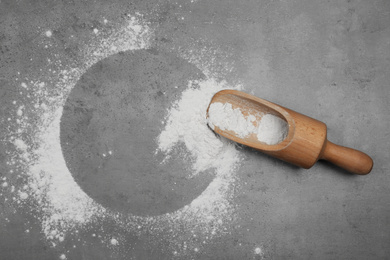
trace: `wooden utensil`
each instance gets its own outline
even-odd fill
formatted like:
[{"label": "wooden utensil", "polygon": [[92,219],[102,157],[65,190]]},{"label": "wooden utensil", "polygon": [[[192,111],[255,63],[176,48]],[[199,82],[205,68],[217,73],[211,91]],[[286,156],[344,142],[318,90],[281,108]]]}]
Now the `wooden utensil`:
[{"label": "wooden utensil", "polygon": [[[278,105],[268,101],[240,91],[234,90],[222,90],[214,95],[209,106],[213,103],[217,102],[224,103],[232,103],[233,109],[239,108],[245,116],[252,115],[266,114],[270,113],[286,121],[288,125],[288,134],[284,140],[274,145],[268,145],[258,140],[254,133],[244,138],[238,137],[233,131],[223,130],[215,126],[214,131],[222,136],[241,144],[251,147],[290,163],[307,169],[311,167],[320,159],[327,160],[344,169],[352,173],[363,175],[368,174],[371,170],[373,166],[373,161],[366,153],[349,148],[337,145],[327,140],[327,126],[322,122]],[[207,117],[209,116],[208,109],[207,110]]]}]

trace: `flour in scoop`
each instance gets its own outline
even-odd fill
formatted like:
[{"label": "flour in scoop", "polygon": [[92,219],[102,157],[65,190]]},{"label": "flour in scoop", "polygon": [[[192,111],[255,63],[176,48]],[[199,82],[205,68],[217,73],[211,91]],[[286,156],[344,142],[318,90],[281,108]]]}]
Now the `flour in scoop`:
[{"label": "flour in scoop", "polygon": [[251,134],[256,132],[256,128],[254,124],[256,117],[252,115],[246,117],[242,114],[241,110],[237,108],[233,110],[232,104],[228,103],[223,103],[215,102],[210,105],[209,110],[208,124],[214,129],[214,126],[216,126],[222,130],[227,130],[234,131],[239,137],[243,138]]},{"label": "flour in scoop", "polygon": [[288,131],[288,126],[287,122],[280,118],[271,114],[265,114],[261,119],[258,126],[257,133],[257,137],[259,141],[264,142],[267,144],[272,145],[279,143],[284,140],[287,135]]},{"label": "flour in scoop", "polygon": [[286,121],[272,114],[264,114],[258,122],[256,116],[251,114],[247,116],[243,114],[240,108],[233,108],[232,104],[226,103],[215,102],[210,105],[208,112],[208,124],[213,129],[217,127],[222,130],[234,131],[236,135],[241,138],[245,138],[251,134],[256,134],[258,140],[269,145],[274,145],[284,140],[288,132],[288,126]]}]

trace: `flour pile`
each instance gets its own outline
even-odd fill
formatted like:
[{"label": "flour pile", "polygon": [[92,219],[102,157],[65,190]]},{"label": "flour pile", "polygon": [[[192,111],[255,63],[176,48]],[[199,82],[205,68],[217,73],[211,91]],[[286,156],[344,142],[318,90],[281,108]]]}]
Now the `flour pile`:
[{"label": "flour pile", "polygon": [[208,112],[208,123],[213,130],[216,126],[222,130],[227,130],[234,131],[239,137],[243,138],[251,134],[256,132],[257,129],[254,123],[256,122],[256,116],[252,115],[245,117],[242,112],[239,108],[233,109],[232,104],[228,103],[213,102],[210,106]]},{"label": "flour pile", "polygon": [[[247,117],[243,114],[240,108],[233,108],[232,104],[228,103],[213,102],[209,107],[208,116],[208,123],[213,130],[216,127],[223,130],[233,131],[238,137],[245,138],[251,134],[255,134],[258,140],[269,145],[274,145],[284,140],[288,132],[288,127],[287,122],[278,117],[271,114],[258,115],[249,114]],[[258,121],[256,116],[261,117]]]},{"label": "flour pile", "polygon": [[183,142],[189,151],[197,158],[193,164],[193,168],[195,174],[210,168],[216,168],[221,173],[225,173],[236,164],[238,157],[237,153],[233,145],[226,141],[218,138],[213,133],[207,126],[206,114],[207,108],[212,97],[217,92],[226,88],[226,83],[219,83],[212,79],[199,82],[199,88],[190,88],[183,92],[181,100],[174,105],[169,114],[166,127],[159,137],[158,140],[160,150],[169,154],[169,153],[177,142]]}]

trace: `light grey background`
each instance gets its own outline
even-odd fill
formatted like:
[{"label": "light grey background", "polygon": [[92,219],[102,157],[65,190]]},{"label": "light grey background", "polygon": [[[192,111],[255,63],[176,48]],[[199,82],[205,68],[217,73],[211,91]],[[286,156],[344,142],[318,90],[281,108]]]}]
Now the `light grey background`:
[{"label": "light grey background", "polygon": [[[390,259],[390,178],[389,174],[390,50],[390,0],[361,1],[356,0],[338,1],[186,1],[179,3],[172,1],[28,1],[0,0],[0,116],[4,119],[10,115],[10,100],[17,98],[12,79],[18,71],[26,75],[36,75],[44,62],[45,52],[36,48],[36,41],[45,26],[53,29],[53,37],[58,43],[57,51],[77,60],[79,46],[68,36],[72,34],[81,39],[84,34],[101,25],[102,17],[117,22],[122,15],[142,12],[155,30],[151,51],[125,55],[135,55],[141,60],[137,66],[125,59],[123,63],[135,72],[148,70],[158,72],[153,75],[138,75],[134,82],[143,82],[150,87],[147,92],[137,91],[132,101],[145,100],[153,108],[150,112],[140,111],[148,116],[148,136],[153,136],[153,121],[161,119],[161,115],[183,89],[173,90],[170,85],[186,82],[190,77],[201,78],[203,74],[193,65],[168,53],[171,47],[200,48],[202,44],[216,46],[229,55],[221,58],[235,69],[228,73],[221,67],[219,76],[232,84],[241,82],[249,92],[322,121],[328,125],[328,137],[333,142],[361,150],[372,156],[374,164],[373,172],[366,176],[353,176],[325,162],[319,162],[309,170],[300,169],[248,149],[241,149],[246,159],[237,173],[239,177],[234,203],[238,206],[238,225],[220,239],[205,247],[204,251],[193,257],[200,259],[256,259],[252,249],[261,244],[266,259]],[[81,185],[89,195],[119,211],[135,211],[140,214],[171,211],[185,204],[200,192],[211,179],[212,174],[206,173],[192,183],[183,183],[184,199],[169,203],[176,195],[155,187],[170,187],[166,179],[157,180],[141,175],[140,184],[147,182],[150,193],[141,190],[135,200],[133,190],[123,194],[130,204],[114,198],[111,189],[99,190],[102,180],[87,173],[83,176],[90,180]],[[16,213],[1,200],[0,259],[58,259],[58,252],[45,241],[39,229],[38,221],[20,211]],[[90,241],[73,250],[67,259],[171,259],[170,252],[164,251],[164,245],[151,251],[144,248],[141,240],[134,251],[123,253],[113,252],[101,244]],[[172,199],[159,201],[160,207],[151,212],[141,206],[147,203],[154,205],[153,198],[162,194]],[[7,173],[5,148],[3,142],[0,146],[0,175]],[[110,138],[111,132],[98,132],[92,139]],[[98,78],[98,71],[90,71],[91,81],[85,80],[85,85]],[[89,92],[80,95],[99,107],[99,99],[88,99]],[[174,162],[168,169],[180,171],[181,162]],[[28,221],[33,228],[26,235],[23,224]],[[118,60],[104,61],[107,66],[118,66]],[[115,186],[117,175],[110,187],[126,190],[126,186]],[[119,71],[113,78],[126,79],[124,73]],[[70,113],[68,122],[71,127],[75,120]],[[158,91],[169,91],[165,100]],[[77,127],[82,142],[82,124]],[[164,73],[168,71],[176,73],[167,78]],[[145,138],[145,144],[154,147],[152,143]],[[156,63],[154,59],[160,60],[160,66],[153,67]],[[136,128],[130,135],[140,134]],[[148,172],[152,165],[142,169]],[[153,81],[161,82],[153,87]],[[181,177],[173,173],[172,178]],[[62,141],[69,137],[62,135]],[[156,103],[163,109],[155,108]],[[88,123],[81,117],[80,122]]]}]

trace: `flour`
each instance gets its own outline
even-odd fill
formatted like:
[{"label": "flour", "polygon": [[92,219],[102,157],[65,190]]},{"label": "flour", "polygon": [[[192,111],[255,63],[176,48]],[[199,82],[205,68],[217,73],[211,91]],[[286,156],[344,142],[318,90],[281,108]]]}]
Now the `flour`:
[{"label": "flour", "polygon": [[[15,117],[9,135],[9,141],[14,147],[14,151],[9,151],[8,165],[15,166],[8,173],[14,176],[24,177],[28,185],[2,186],[4,192],[8,192],[17,205],[37,205],[29,209],[41,223],[43,233],[53,246],[64,242],[69,232],[77,231],[93,221],[95,217],[104,218],[115,218],[115,216],[106,214],[106,210],[84,193],[75,181],[67,168],[63,156],[59,136],[60,129],[59,125],[62,112],[62,106],[69,92],[87,69],[98,61],[119,51],[133,50],[146,48],[151,31],[146,24],[138,17],[129,17],[121,27],[99,32],[103,37],[98,40],[87,42],[81,52],[82,64],[71,64],[63,65],[59,55],[54,55],[54,59],[48,58],[48,67],[41,71],[37,80],[23,78],[23,82],[16,82],[20,87],[21,101],[11,103],[15,106]],[[52,36],[53,31],[49,30],[44,33],[48,37]],[[48,75],[41,74],[44,70]],[[115,51],[111,50],[115,46]]]},{"label": "flour", "polygon": [[209,103],[213,95],[226,87],[225,83],[219,83],[211,79],[202,82],[198,82],[199,88],[189,88],[183,92],[181,100],[177,102],[169,112],[169,116],[167,120],[167,124],[164,130],[159,136],[158,141],[160,150],[168,154],[174,146],[179,142],[183,142],[191,153],[195,156],[196,160],[193,164],[193,168],[195,174],[210,168],[220,167],[223,165],[234,165],[237,160],[237,156],[232,145],[224,140],[218,139],[207,126],[206,111]]},{"label": "flour", "polygon": [[282,141],[287,136],[288,130],[287,122],[278,117],[271,114],[258,115],[262,119],[257,120],[256,116],[252,114],[245,116],[242,112],[240,108],[233,109],[232,104],[226,103],[215,102],[210,105],[208,113],[208,123],[213,130],[216,127],[223,130],[233,131],[238,137],[243,138],[247,137],[251,134],[256,134],[257,139],[261,142],[263,142],[269,145],[274,145]]},{"label": "flour", "polygon": [[257,128],[254,124],[257,118],[252,115],[245,117],[242,112],[239,108],[233,109],[232,104],[226,103],[215,102],[210,105],[208,113],[209,117],[208,118],[208,123],[213,130],[216,126],[223,130],[227,130],[234,131],[239,137],[243,138],[251,134],[256,132]]},{"label": "flour", "polygon": [[51,30],[47,30],[45,33],[46,37],[49,37],[49,39],[52,35],[52,31]]},{"label": "flour", "polygon": [[271,114],[267,114],[263,116],[259,122],[259,124],[257,132],[257,137],[259,141],[264,142],[270,145],[273,145],[278,143],[284,140],[288,133],[288,126],[287,122],[278,117]]},{"label": "flour", "polygon": [[120,243],[114,238],[113,237],[110,241],[110,244],[114,246],[118,245]]},{"label": "flour", "polygon": [[28,194],[25,192],[20,192],[20,194],[19,195],[22,200],[24,200],[28,198]]},{"label": "flour", "polygon": [[27,152],[28,147],[23,140],[19,139],[15,139],[14,142],[15,147],[21,151],[23,152]]},{"label": "flour", "polygon": [[213,79],[210,79],[202,81],[189,83],[189,87],[182,94],[181,99],[174,103],[168,114],[165,127],[159,136],[157,141],[159,145],[157,152],[162,152],[166,154],[166,160],[169,160],[171,151],[179,144],[183,143],[187,149],[195,159],[192,163],[192,176],[208,169],[214,169],[216,174],[213,180],[202,194],[182,209],[162,217],[162,220],[171,222],[171,219],[176,219],[187,226],[192,233],[183,236],[192,241],[199,241],[194,244],[194,251],[218,234],[234,215],[234,205],[230,202],[234,191],[235,176],[234,173],[241,159],[239,152],[236,150],[234,144],[227,140],[218,138],[207,126],[206,113],[207,107],[213,95],[217,92],[223,89],[232,87],[223,82],[219,82]]},{"label": "flour", "polygon": [[21,108],[20,106],[17,112],[17,115],[21,117],[23,114],[23,108],[25,107],[21,106]]},{"label": "flour", "polygon": [[[145,243],[156,244],[163,242],[168,244],[175,256],[181,256],[191,252],[197,252],[215,238],[225,234],[235,215],[235,206],[232,202],[236,178],[235,174],[241,158],[233,143],[219,138],[207,127],[206,114],[207,105],[214,93],[226,88],[239,88],[209,77],[205,80],[189,82],[187,88],[171,107],[164,121],[164,126],[158,139],[158,152],[164,154],[168,161],[173,150],[180,144],[184,144],[186,150],[194,159],[190,164],[191,169],[187,174],[188,178],[207,170],[215,171],[215,177],[203,192],[189,204],[174,212],[152,217],[142,217],[110,211],[96,202],[83,191],[71,175],[64,160],[59,137],[62,106],[71,90],[88,68],[100,60],[118,52],[148,48],[154,32],[140,16],[128,16],[122,27],[107,30],[99,27],[96,34],[91,34],[91,40],[85,42],[76,62],[68,64],[69,60],[56,54],[47,58],[48,64],[35,79],[20,78],[16,83],[20,90],[21,99],[13,103],[15,110],[14,117],[7,121],[13,126],[9,141],[14,150],[9,152],[7,164],[14,167],[8,173],[16,178],[24,178],[27,184],[20,185],[11,181],[3,182],[2,189],[17,204],[29,209],[40,223],[44,235],[53,247],[64,247],[69,244],[72,238],[83,243],[77,235],[84,230],[94,230],[94,239],[100,239],[102,244],[115,244],[117,249],[121,248],[127,252],[133,240],[125,240],[125,237],[144,236]],[[186,51],[178,50],[178,55],[197,65],[208,76],[213,75],[212,62],[208,60],[216,50],[204,47],[200,50]],[[104,230],[104,222],[124,233],[122,237],[111,229]],[[51,39],[42,39],[42,46],[53,46],[47,43]],[[48,31],[42,35],[52,37],[52,31]],[[60,259],[66,259],[65,254],[61,254]],[[219,66],[228,70],[228,66]],[[109,155],[115,152],[110,150]],[[200,52],[201,58],[197,57]]]},{"label": "flour", "polygon": [[261,258],[262,260],[264,256],[264,253],[261,247],[256,247],[254,250],[254,254],[260,256]]}]

